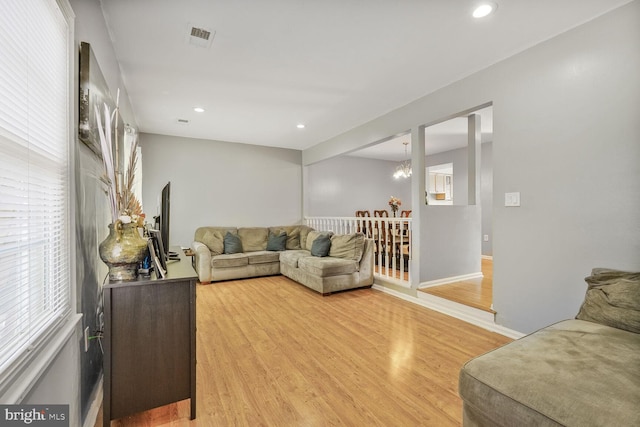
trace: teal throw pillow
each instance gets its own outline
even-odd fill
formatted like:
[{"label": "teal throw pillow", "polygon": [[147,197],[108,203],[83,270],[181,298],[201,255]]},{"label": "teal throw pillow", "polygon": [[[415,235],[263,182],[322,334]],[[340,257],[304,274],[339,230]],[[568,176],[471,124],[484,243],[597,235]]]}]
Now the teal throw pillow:
[{"label": "teal throw pillow", "polygon": [[237,235],[227,232],[224,238],[224,254],[229,254],[242,253],[243,251],[242,243],[240,239]]},{"label": "teal throw pillow", "polygon": [[267,246],[266,251],[282,251],[286,250],[287,233],[283,231],[278,235],[271,233],[269,234]]},{"label": "teal throw pillow", "polygon": [[322,234],[315,239],[312,244],[311,251],[311,255],[318,257],[326,257],[329,253],[331,245],[331,241],[330,236],[326,234]]}]

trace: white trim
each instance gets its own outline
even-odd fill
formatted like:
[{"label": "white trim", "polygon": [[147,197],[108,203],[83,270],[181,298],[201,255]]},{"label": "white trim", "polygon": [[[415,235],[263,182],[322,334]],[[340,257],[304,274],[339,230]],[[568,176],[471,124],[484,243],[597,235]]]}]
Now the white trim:
[{"label": "white trim", "polygon": [[411,288],[411,283],[407,281],[387,276],[374,272],[374,283],[379,282],[383,284],[386,283],[397,286],[409,289]]},{"label": "white trim", "polygon": [[102,423],[97,423],[100,408],[103,402],[103,375],[101,375],[92,393],[94,397],[91,401],[91,403],[83,424],[83,427],[92,427],[96,425]]},{"label": "white trim", "polygon": [[[457,318],[466,322],[482,328],[502,335],[513,339],[517,339],[527,335],[522,333],[497,324],[493,321],[489,321],[485,318],[480,317],[476,317],[474,311],[464,309],[464,305],[455,303],[448,301],[453,305],[436,302],[434,300],[411,296],[376,284],[374,284],[372,288],[402,299],[442,313],[449,316]],[[482,311],[476,309],[471,310]]]},{"label": "white trim", "polygon": [[472,307],[423,292],[418,291],[417,298],[425,303],[428,307],[446,314],[448,314],[471,323],[495,324],[495,314],[487,311]]},{"label": "white trim", "polygon": [[37,353],[28,357],[20,367],[16,368],[12,368],[13,377],[2,391],[0,399],[4,404],[19,404],[31,390],[65,345],[72,338],[82,318],[82,314],[77,313],[69,316],[64,325],[49,338],[48,342],[39,344],[36,349]]},{"label": "white trim", "polygon": [[489,260],[493,260],[493,256],[491,255],[481,255],[481,259]]},{"label": "white trim", "polygon": [[482,272],[475,272],[477,273],[472,273],[464,275],[449,277],[420,283],[418,289],[427,288],[435,286],[467,280],[479,278],[484,278]]}]

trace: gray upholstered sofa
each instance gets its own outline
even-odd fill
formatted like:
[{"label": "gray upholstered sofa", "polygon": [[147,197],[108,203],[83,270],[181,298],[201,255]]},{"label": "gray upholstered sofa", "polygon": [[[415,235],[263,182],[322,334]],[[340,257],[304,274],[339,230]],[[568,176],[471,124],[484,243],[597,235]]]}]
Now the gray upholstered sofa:
[{"label": "gray upholstered sofa", "polygon": [[460,371],[459,392],[463,400],[463,426],[640,426],[640,273],[630,273],[604,269],[594,269],[591,276],[585,279],[589,285],[585,300],[576,319],[561,321],[467,362]]},{"label": "gray upholstered sofa", "polygon": [[[302,284],[323,294],[373,285],[373,240],[365,239],[362,233],[339,235],[318,232],[304,225],[260,227],[201,227],[196,230],[192,247],[195,254],[195,268],[201,283],[282,274]],[[312,256],[312,247],[317,238],[328,237],[331,242],[326,256]],[[272,244],[277,237],[282,237],[286,235],[284,247],[275,248]],[[229,250],[236,239],[241,249]]]}]

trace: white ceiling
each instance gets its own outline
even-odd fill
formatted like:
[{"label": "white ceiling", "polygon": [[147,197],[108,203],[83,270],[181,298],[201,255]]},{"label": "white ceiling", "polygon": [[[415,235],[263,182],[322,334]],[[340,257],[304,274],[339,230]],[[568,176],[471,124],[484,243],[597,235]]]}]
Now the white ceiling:
[{"label": "white ceiling", "polygon": [[[180,0],[100,0],[140,132],[146,132],[299,149],[305,149],[373,119],[433,91],[626,3],[631,0],[497,0],[499,6],[495,14],[481,20],[473,19],[470,14],[476,0]],[[216,32],[211,48],[196,47],[186,42],[192,25]],[[206,109],[205,113],[194,113],[195,105]],[[189,125],[177,124],[178,119],[189,119]],[[296,129],[297,123],[305,123],[306,129]]]}]

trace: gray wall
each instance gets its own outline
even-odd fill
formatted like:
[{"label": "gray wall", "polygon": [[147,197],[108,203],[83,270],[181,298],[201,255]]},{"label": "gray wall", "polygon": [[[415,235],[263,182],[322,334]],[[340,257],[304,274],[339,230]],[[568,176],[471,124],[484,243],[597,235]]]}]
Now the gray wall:
[{"label": "gray wall", "polygon": [[[493,201],[493,144],[490,142],[486,142],[481,145],[480,178],[481,227],[481,234],[478,238],[485,234],[490,237],[488,242],[481,241],[482,255],[493,256],[493,230],[492,219],[493,209],[492,205]],[[445,163],[453,163],[453,204],[459,206],[465,206],[468,202],[468,194],[467,190],[468,186],[467,173],[468,169],[467,148],[459,148],[459,149],[447,151],[429,156],[425,160],[426,166],[433,166]]]},{"label": "gray wall", "polygon": [[[481,144],[481,235],[489,235],[489,241],[481,243],[482,255],[492,256],[492,240],[493,242],[492,230],[493,175],[492,146],[491,141]],[[453,163],[453,168],[454,176],[453,180],[454,196],[454,205],[466,205],[468,202],[468,169],[467,148],[461,148],[427,156],[425,162],[427,166],[431,166],[448,163]]]},{"label": "gray wall", "polygon": [[[103,174],[102,161],[80,141],[77,139],[75,157],[76,201],[76,251],[77,303],[79,312],[83,313],[82,328],[89,327],[91,335],[95,335],[99,327],[96,311],[101,301],[101,286],[108,270],[98,256],[98,244],[107,237],[110,219],[106,196],[98,179]],[[120,107],[123,120],[135,127],[135,121],[124,84],[121,78],[119,65],[115,56],[100,5],[99,0],[69,0],[76,15],[75,39],[78,50],[81,41],[89,42],[114,99],[118,89],[120,89]],[[82,420],[86,418],[91,403],[90,399],[102,373],[102,353],[96,340],[91,340],[88,353],[84,351],[84,341],[82,337],[76,344],[80,350],[80,383]],[[78,87],[78,68],[76,68],[76,88]],[[76,102],[76,119],[73,123],[78,123],[77,116],[78,107]],[[80,98],[76,89],[75,101]]]},{"label": "gray wall", "polygon": [[55,356],[46,370],[31,390],[20,403],[37,405],[46,404],[69,404],[69,426],[77,426],[82,425],[79,419],[80,408],[77,402],[68,398],[72,395],[74,398],[80,394],[78,381],[71,380],[78,375],[79,370],[77,365],[79,358],[80,349],[74,339],[69,339],[56,356]]},{"label": "gray wall", "polygon": [[305,212],[306,216],[355,216],[355,210],[369,210],[372,216],[374,210],[381,210],[386,209],[392,215],[388,202],[391,196],[400,198],[402,205],[399,210],[411,210],[410,179],[393,179],[393,174],[399,162],[393,162],[346,156],[341,156],[308,166],[305,191],[304,191],[307,204]]},{"label": "gray wall", "polygon": [[481,260],[480,255],[481,247],[479,235],[480,231],[480,213],[481,207],[477,205],[461,206],[452,205],[448,206],[438,206],[430,205],[421,210],[420,217],[422,224],[420,252],[413,255],[420,259],[420,266],[425,268],[420,268],[419,277],[421,283],[470,274],[479,273],[481,269]]},{"label": "gray wall", "polygon": [[[640,169],[637,162],[640,157],[640,78],[640,1],[636,1],[518,54],[361,126],[303,152],[303,164],[310,164],[356,149],[371,142],[493,102],[493,136],[494,195],[493,206],[494,306],[499,324],[521,332],[530,332],[556,321],[574,317],[584,297],[586,286],[583,280],[595,266],[634,270],[640,269]],[[503,207],[504,192],[521,191],[521,208]]]},{"label": "gray wall", "polygon": [[142,149],[143,205],[149,221],[153,221],[153,216],[158,214],[158,201],[162,188],[167,182],[171,183],[170,246],[191,246],[196,228],[202,226],[263,226],[296,224],[302,220],[302,177],[301,152],[296,150],[187,138],[142,133],[139,138]]}]

